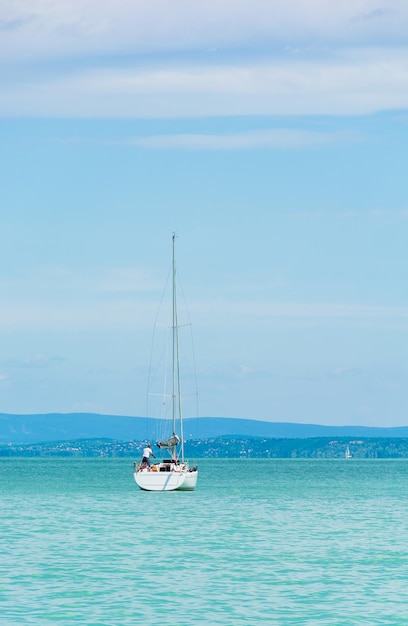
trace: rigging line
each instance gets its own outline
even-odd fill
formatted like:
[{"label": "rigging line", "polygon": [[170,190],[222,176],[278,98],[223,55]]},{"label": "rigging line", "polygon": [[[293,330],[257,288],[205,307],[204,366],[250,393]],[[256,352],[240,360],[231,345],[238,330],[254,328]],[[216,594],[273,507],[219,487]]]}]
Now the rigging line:
[{"label": "rigging line", "polygon": [[163,389],[160,395],[165,395],[167,387],[167,378],[169,358],[169,353],[170,349],[169,346],[170,342],[171,334],[167,333],[167,338],[157,359],[155,372],[153,372],[153,366],[152,368],[153,358],[153,348],[152,351],[151,362],[149,370],[149,376],[147,392],[147,399],[148,401],[148,396],[154,394],[154,387],[156,387],[157,380],[159,373],[164,372]]},{"label": "rigging line", "polygon": [[178,282],[182,296],[183,304],[186,314],[187,318],[187,322],[181,326],[190,326],[190,338],[192,354],[193,364],[193,371],[195,391],[191,396],[194,395],[196,398],[196,417],[198,417],[198,402],[199,394],[198,387],[197,368],[195,346],[191,320],[188,304],[185,295],[182,281],[178,273]]},{"label": "rigging line", "polygon": [[[157,328],[164,326],[168,328],[168,323],[166,326],[163,324],[159,324],[158,320],[161,313],[163,309],[163,305],[166,295],[168,292],[169,282],[171,274],[171,269],[169,269],[164,286],[162,290],[160,301],[156,313],[153,324],[153,328],[150,353],[147,390],[149,391],[153,382],[153,376],[152,372],[153,366],[153,355],[156,344]],[[163,357],[163,353],[159,360],[159,364]],[[149,411],[149,407],[147,405],[147,411]],[[163,352],[164,354],[165,349],[164,347]]]},{"label": "rigging line", "polygon": [[168,286],[171,273],[171,270],[169,270],[167,276],[164,287],[162,291],[160,302],[156,314],[153,325],[153,330],[151,344],[149,364],[148,377],[148,389],[150,388],[151,376],[153,360],[153,355],[154,347],[156,343],[156,332],[158,327],[163,326],[158,323],[158,319],[162,309],[165,296],[168,290]]}]

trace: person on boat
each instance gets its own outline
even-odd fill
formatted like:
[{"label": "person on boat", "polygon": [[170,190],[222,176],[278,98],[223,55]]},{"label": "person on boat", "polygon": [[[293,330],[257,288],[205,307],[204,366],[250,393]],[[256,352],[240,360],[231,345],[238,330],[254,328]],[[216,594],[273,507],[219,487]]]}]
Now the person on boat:
[{"label": "person on boat", "polygon": [[142,456],[142,465],[145,464],[148,466],[150,466],[150,456],[152,456],[155,458],[156,458],[154,454],[150,445],[151,444],[146,444],[148,445],[144,448]]}]

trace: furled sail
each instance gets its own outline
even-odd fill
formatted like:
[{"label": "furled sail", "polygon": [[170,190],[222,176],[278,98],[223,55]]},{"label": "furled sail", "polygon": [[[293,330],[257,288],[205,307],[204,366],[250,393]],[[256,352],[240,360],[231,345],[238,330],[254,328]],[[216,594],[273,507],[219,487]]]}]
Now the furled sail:
[{"label": "furled sail", "polygon": [[157,445],[160,448],[173,448],[178,445],[180,441],[179,437],[175,434],[172,436],[167,440],[158,442]]}]

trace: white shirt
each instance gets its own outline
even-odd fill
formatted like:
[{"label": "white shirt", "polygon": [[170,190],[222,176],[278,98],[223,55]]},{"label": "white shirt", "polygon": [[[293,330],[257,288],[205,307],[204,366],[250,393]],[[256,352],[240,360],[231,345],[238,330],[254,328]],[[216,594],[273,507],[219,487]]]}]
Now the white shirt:
[{"label": "white shirt", "polygon": [[150,447],[145,447],[143,451],[143,457],[149,458],[153,453]]}]

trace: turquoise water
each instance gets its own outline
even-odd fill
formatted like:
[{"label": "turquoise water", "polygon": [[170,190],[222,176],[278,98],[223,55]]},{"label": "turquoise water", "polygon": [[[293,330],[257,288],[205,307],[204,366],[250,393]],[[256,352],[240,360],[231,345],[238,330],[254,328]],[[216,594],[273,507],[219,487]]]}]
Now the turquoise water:
[{"label": "turquoise water", "polygon": [[0,539],[0,625],[78,624],[100,626],[154,625],[254,625],[258,624],[299,625],[340,625],[408,624],[408,460],[199,460],[199,483],[196,492],[151,493],[138,490],[132,478],[132,459],[81,460],[77,459],[0,459],[1,534]]}]

